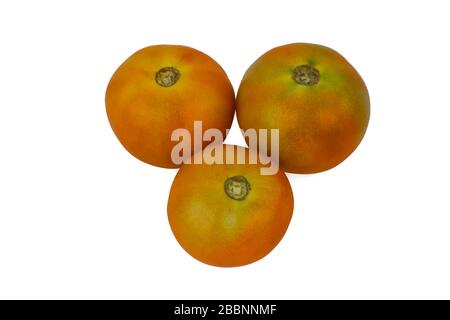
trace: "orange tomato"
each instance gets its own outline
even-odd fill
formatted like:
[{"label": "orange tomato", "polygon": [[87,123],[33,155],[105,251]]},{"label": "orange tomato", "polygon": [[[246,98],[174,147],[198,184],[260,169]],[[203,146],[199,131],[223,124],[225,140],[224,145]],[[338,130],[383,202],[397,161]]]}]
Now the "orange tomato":
[{"label": "orange tomato", "polygon": [[272,49],[256,60],[245,73],[239,88],[237,98],[237,118],[241,129],[279,129],[280,142],[279,147],[280,164],[287,172],[300,173],[312,173],[324,171],[337,165],[347,158],[358,146],[364,135],[369,121],[370,107],[368,91],[358,72],[336,51],[320,45],[301,43],[295,43]]},{"label": "orange tomato", "polygon": [[[168,217],[171,228],[180,245],[192,256],[200,261],[213,266],[230,267],[245,265],[256,261],[267,255],[280,241],[288,228],[293,211],[293,196],[289,182],[285,174],[281,171],[274,175],[260,175],[261,164],[236,164],[237,152],[243,152],[247,160],[255,152],[245,148],[228,145],[223,145],[223,153],[234,152],[234,164],[184,164],[180,169],[174,180],[170,192],[168,203]],[[204,155],[209,147],[203,151]]]},{"label": "orange tomato", "polygon": [[[231,125],[235,109],[234,105],[235,101],[233,88],[225,72],[214,60],[204,53],[188,47],[175,45],[158,45],[144,48],[138,51],[128,58],[114,73],[107,88],[105,101],[108,118],[112,128],[118,139],[129,152],[137,158],[147,163],[158,166],[170,168],[177,167],[171,160],[171,150],[177,142],[171,140],[172,131],[179,128],[188,129],[193,137],[193,124],[196,119],[202,121],[202,129],[216,128],[221,130],[224,136]],[[192,154],[196,151],[192,142]],[[204,142],[201,147],[205,147],[208,143]]]}]

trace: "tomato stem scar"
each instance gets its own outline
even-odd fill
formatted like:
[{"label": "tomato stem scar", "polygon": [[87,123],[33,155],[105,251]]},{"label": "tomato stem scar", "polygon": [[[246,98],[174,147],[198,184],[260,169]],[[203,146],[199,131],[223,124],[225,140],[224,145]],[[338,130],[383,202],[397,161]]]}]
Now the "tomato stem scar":
[{"label": "tomato stem scar", "polygon": [[228,197],[235,200],[244,200],[248,194],[251,188],[250,184],[247,179],[243,176],[232,176],[234,177],[227,178],[224,183],[224,190]]},{"label": "tomato stem scar", "polygon": [[295,67],[292,73],[292,77],[295,82],[301,85],[308,86],[312,86],[316,84],[320,81],[320,72],[315,68],[309,65],[300,65],[296,67]]},{"label": "tomato stem scar", "polygon": [[157,84],[163,87],[169,87],[174,85],[179,79],[181,75],[178,69],[177,69],[173,67],[164,67],[157,71],[155,75],[155,80]]}]

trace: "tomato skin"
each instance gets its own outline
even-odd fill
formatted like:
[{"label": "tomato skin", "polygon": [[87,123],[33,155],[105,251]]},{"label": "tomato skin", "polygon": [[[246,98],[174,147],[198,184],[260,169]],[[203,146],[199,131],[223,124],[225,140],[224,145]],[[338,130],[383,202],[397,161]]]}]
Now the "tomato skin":
[{"label": "tomato skin", "polygon": [[[275,248],[286,232],[292,216],[294,203],[292,191],[286,175],[281,171],[274,175],[260,175],[261,164],[184,164],[180,169],[172,185],[168,202],[168,219],[172,230],[178,242],[189,254],[200,261],[213,266],[228,267],[242,266],[256,261],[262,258]],[[250,184],[250,190],[244,200],[236,200],[229,197],[224,190],[224,183],[229,177],[244,176]],[[244,148],[227,145],[223,145],[224,151],[231,148],[235,150]],[[247,157],[251,151],[245,149]]]},{"label": "tomato skin", "polygon": [[[226,74],[219,64],[206,54],[189,47],[174,45],[157,45],[144,48],[131,55],[115,72],[111,78],[106,91],[105,101],[107,114],[110,124],[115,134],[123,146],[135,157],[149,164],[166,168],[174,168],[180,166],[173,163],[171,157],[171,151],[178,141],[171,141],[171,135],[174,130],[180,128],[188,129],[192,138],[194,133],[194,120],[202,121],[202,133],[211,128],[217,128],[226,136],[226,129],[230,128],[234,116],[235,106],[234,90]],[[169,67],[175,68],[179,74],[176,83],[170,86],[163,86],[157,80],[156,76],[159,71]],[[191,153],[197,152],[192,142]],[[208,144],[204,142],[200,147],[204,147]]]},{"label": "tomato skin", "polygon": [[[255,61],[247,70],[242,80],[238,91],[236,104],[239,126],[243,129],[279,129],[280,139],[280,164],[286,172],[297,173],[312,173],[321,172],[334,167],[346,159],[357,147],[363,138],[368,126],[370,111],[369,93],[363,79],[348,61],[334,50],[320,45],[301,43],[294,43],[271,49]],[[309,66],[320,74],[320,78],[315,85],[301,85],[295,81],[295,69],[301,66]]]}]

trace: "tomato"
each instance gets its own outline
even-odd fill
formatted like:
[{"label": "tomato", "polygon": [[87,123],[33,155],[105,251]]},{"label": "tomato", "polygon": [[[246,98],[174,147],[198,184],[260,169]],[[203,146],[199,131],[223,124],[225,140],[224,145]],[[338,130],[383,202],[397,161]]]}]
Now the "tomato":
[{"label": "tomato", "polygon": [[[230,267],[245,265],[256,261],[267,255],[277,245],[284,235],[292,217],[294,201],[292,191],[286,175],[280,171],[273,175],[261,175],[260,169],[264,166],[258,163],[237,164],[237,152],[244,153],[247,160],[255,153],[246,148],[228,145],[221,146],[223,154],[234,152],[233,164],[185,164],[181,167],[172,184],[168,201],[168,219],[172,230],[180,245],[192,256],[200,261],[213,266]],[[208,148],[202,152],[207,153]]]},{"label": "tomato", "polygon": [[[180,128],[186,128],[193,136],[194,120],[202,121],[202,129],[217,128],[225,135],[233,120],[235,108],[235,100],[233,88],[223,69],[208,55],[189,47],[174,45],[158,45],[144,48],[138,51],[128,58],[114,73],[107,88],[105,100],[107,113],[110,124],[116,136],[126,149],[137,158],[147,163],[157,166],[171,168],[179,166],[171,160],[171,151],[178,141],[171,141],[171,135],[174,130]],[[192,145],[192,153],[200,150]],[[199,147],[205,147],[208,142],[203,142]]]},{"label": "tomato", "polygon": [[250,66],[242,79],[237,96],[237,118],[241,129],[279,129],[279,152],[280,164],[287,172],[298,173],[312,173],[324,171],[337,165],[347,158],[356,148],[362,140],[368,126],[370,110],[369,94],[364,82],[356,70],[336,51],[320,45],[301,43],[295,43],[275,48],[265,53]]}]

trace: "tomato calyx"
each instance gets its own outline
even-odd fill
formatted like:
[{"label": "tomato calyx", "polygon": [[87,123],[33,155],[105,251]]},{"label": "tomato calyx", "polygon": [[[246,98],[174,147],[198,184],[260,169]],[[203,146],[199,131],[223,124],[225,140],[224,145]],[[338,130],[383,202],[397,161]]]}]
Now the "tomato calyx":
[{"label": "tomato calyx", "polygon": [[320,80],[320,74],[319,70],[309,65],[300,65],[296,67],[295,67],[292,73],[292,77],[295,82],[301,85],[308,86],[313,86],[317,84]]},{"label": "tomato calyx", "polygon": [[228,197],[229,197],[234,200],[244,200],[247,196],[251,188],[251,186],[247,179],[243,176],[234,176],[226,179],[224,183],[224,190]]},{"label": "tomato calyx", "polygon": [[174,67],[168,66],[170,67],[164,67],[157,71],[155,75],[155,80],[157,84],[163,87],[169,87],[174,85],[179,79],[181,75],[179,70]]}]

